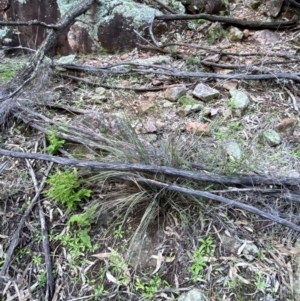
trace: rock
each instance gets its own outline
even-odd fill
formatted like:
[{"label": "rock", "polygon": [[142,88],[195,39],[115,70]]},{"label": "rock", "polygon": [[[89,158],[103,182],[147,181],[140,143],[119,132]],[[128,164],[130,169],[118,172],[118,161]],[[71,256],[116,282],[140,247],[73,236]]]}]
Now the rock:
[{"label": "rock", "polygon": [[146,34],[145,28],[147,27],[152,19],[154,15],[161,15],[162,13],[144,4],[137,3],[131,0],[126,1],[116,0],[102,0],[97,13],[97,26],[98,30],[96,38],[101,44],[101,46],[109,52],[126,51],[134,49],[138,40],[140,39],[136,33],[137,30],[142,36]]},{"label": "rock", "polygon": [[251,243],[247,243],[244,248],[242,253],[245,258],[249,261],[253,261],[258,254],[259,254],[259,250],[257,246],[255,244]]},{"label": "rock", "polygon": [[94,42],[89,34],[88,29],[75,23],[70,28],[67,35],[67,41],[71,49],[71,53],[79,53],[84,54],[93,52],[92,51]]},{"label": "rock", "polygon": [[280,133],[281,133],[285,136],[293,136],[293,134],[297,124],[298,124],[298,120],[294,118],[287,118],[283,120],[276,126],[276,130]]},{"label": "rock", "polygon": [[244,35],[242,31],[235,27],[230,27],[230,30],[228,34],[227,35],[228,39],[232,42],[238,42],[242,40]]},{"label": "rock", "polygon": [[226,32],[223,28],[220,22],[215,22],[209,27],[207,31],[208,35],[208,40],[210,44],[213,44],[219,41],[226,36]]},{"label": "rock", "polygon": [[233,161],[240,160],[242,156],[242,152],[237,142],[233,141],[232,141],[230,142],[229,142],[224,145],[224,149],[230,160]]},{"label": "rock", "polygon": [[270,1],[266,1],[263,10],[266,15],[273,18],[276,18],[279,14],[281,10],[284,0],[268,0]]},{"label": "rock", "polygon": [[170,56],[162,55],[157,55],[159,56],[154,56],[147,58],[140,59],[136,59],[131,61],[132,63],[141,64],[166,64],[171,63],[172,59]]},{"label": "rock", "polygon": [[147,120],[144,125],[144,127],[147,133],[152,133],[157,131],[157,129],[154,122],[151,120]]},{"label": "rock", "polygon": [[262,44],[271,43],[275,43],[279,41],[280,39],[280,34],[276,32],[268,30],[262,30],[260,31],[256,31],[256,32],[253,37],[259,42]]},{"label": "rock", "polygon": [[178,109],[177,114],[179,116],[186,116],[192,113],[199,112],[204,107],[200,104],[195,104],[193,105],[186,105],[182,106]]},{"label": "rock", "polygon": [[187,11],[193,14],[196,14],[204,12],[206,3],[208,1],[204,0],[191,0],[186,6]]},{"label": "rock", "polygon": [[[20,20],[25,21],[36,20],[44,22],[47,24],[55,24],[61,15],[57,2],[57,0],[46,0],[41,3],[41,0],[21,1],[17,1],[5,0],[0,2],[0,21],[15,21]],[[43,41],[46,35],[48,28],[41,26],[20,26],[12,27],[2,27],[0,33],[0,44],[4,46],[14,47],[19,45],[33,49],[36,49]],[[56,51],[62,54],[69,54],[71,49],[64,39],[69,29],[68,27],[67,29],[63,31],[55,48]],[[16,50],[9,50],[5,52],[8,54],[18,51]]]},{"label": "rock", "polygon": [[216,15],[220,13],[221,11],[225,12],[227,11],[226,2],[221,0],[207,0],[207,4],[205,6],[205,13],[210,14],[216,14]]},{"label": "rock", "polygon": [[[123,1],[119,0],[99,0],[95,2],[90,10],[76,19],[77,21],[63,31],[55,48],[55,52],[65,55],[73,53],[80,53],[85,54],[105,49],[109,52],[131,50],[136,47],[136,42],[140,39],[135,31],[138,31],[140,35],[147,37],[148,33],[146,29],[154,16],[163,14],[158,10],[150,7],[144,4],[137,3],[132,0]],[[61,0],[46,0],[42,2],[39,0],[23,1],[11,1],[5,0],[0,3],[0,20],[14,21],[19,20],[25,21],[36,20],[44,22],[48,24],[54,24],[59,20],[61,16],[69,12],[79,1]],[[20,46],[36,49],[43,41],[46,35],[47,28],[40,26],[19,26],[17,27],[4,27],[0,32],[0,44],[4,46]],[[155,21],[153,29],[155,34],[159,34],[166,31],[167,27],[165,23],[160,22],[158,26]]]},{"label": "rock", "polygon": [[95,93],[99,95],[101,95],[105,94],[106,90],[106,89],[102,87],[98,87],[96,88],[95,89]]},{"label": "rock", "polygon": [[218,97],[219,93],[219,91],[210,87],[209,86],[202,83],[200,83],[194,88],[193,93],[193,95],[198,98],[206,102]]},{"label": "rock", "polygon": [[221,248],[223,251],[225,256],[233,255],[237,255],[238,251],[238,250],[242,244],[242,243],[235,238],[234,237],[230,237],[223,235],[221,235],[222,245],[221,243]]},{"label": "rock", "polygon": [[243,30],[243,35],[246,39],[248,37],[250,33],[248,29],[244,29],[246,30]]},{"label": "rock", "polygon": [[246,0],[245,3],[245,5],[254,9],[257,9],[261,3],[261,0]]},{"label": "rock", "polygon": [[250,102],[250,101],[246,93],[242,91],[235,89],[230,89],[229,94],[230,92],[231,98],[229,104],[229,105],[232,109],[234,114],[235,115],[240,117],[243,113],[245,109],[249,106]]},{"label": "rock", "polygon": [[276,146],[280,144],[281,142],[281,138],[279,134],[274,130],[273,129],[269,129],[262,132],[261,137],[261,138],[263,141],[264,142],[271,146]]},{"label": "rock", "polygon": [[70,64],[71,63],[75,60],[76,56],[77,55],[71,54],[73,55],[64,56],[60,57],[57,61],[56,59],[55,63],[57,65]]},{"label": "rock", "polygon": [[207,299],[203,293],[202,292],[202,291],[196,288],[195,288],[186,293],[182,294],[178,299],[178,301],[207,301]]},{"label": "rock", "polygon": [[182,96],[187,92],[187,89],[185,85],[172,85],[174,86],[169,86],[164,93],[164,97],[168,100],[175,102]]},{"label": "rock", "polygon": [[181,1],[173,0],[169,0],[168,3],[171,6],[180,12],[180,13],[184,14],[185,12],[185,8],[183,4],[182,5]]}]

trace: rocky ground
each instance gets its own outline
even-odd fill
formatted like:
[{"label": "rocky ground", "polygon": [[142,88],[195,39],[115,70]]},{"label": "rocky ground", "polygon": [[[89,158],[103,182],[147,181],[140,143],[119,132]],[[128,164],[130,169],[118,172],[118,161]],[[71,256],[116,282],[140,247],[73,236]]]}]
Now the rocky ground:
[{"label": "rocky ground", "polygon": [[[298,230],[249,212],[231,203],[226,205],[208,198],[191,194],[191,190],[202,191],[252,206],[297,225],[299,221],[299,185],[279,185],[276,179],[284,177],[299,179],[300,150],[299,107],[299,82],[275,74],[299,74],[299,52],[300,38],[298,30],[273,31],[230,28],[202,20],[169,22],[167,31],[158,41],[166,53],[158,53],[151,49],[136,49],[130,52],[111,55],[104,53],[70,59],[77,69],[72,71],[64,58],[55,58],[56,66],[45,66],[29,89],[19,95],[18,108],[13,110],[2,131],[0,148],[13,151],[53,154],[64,158],[130,164],[136,163],[154,166],[166,166],[193,171],[212,178],[216,175],[235,176],[243,175],[262,176],[274,179],[274,183],[246,185],[231,184],[220,181],[197,181],[183,177],[175,177],[159,172],[143,172],[132,169],[96,171],[88,167],[68,167],[58,164],[51,165],[42,160],[1,157],[1,186],[0,265],[2,269],[15,232],[36,194],[39,201],[28,215],[20,233],[20,240],[11,257],[2,292],[3,300],[191,300],[299,300],[299,251]],[[231,15],[269,21],[265,8],[254,10],[240,1],[230,6]],[[3,58],[0,76],[6,82],[28,57]],[[256,76],[265,73],[276,75],[270,79],[236,79],[234,74],[245,74],[249,71]],[[51,266],[45,260],[43,221],[46,225],[49,239]],[[196,71],[228,76],[228,78],[197,77]],[[48,287],[47,268],[51,270],[56,284],[53,291]],[[169,190],[171,184],[190,189],[187,193]],[[79,66],[95,68],[87,72],[78,70]],[[291,9],[282,14],[283,19],[294,13]],[[48,179],[44,187],[38,188],[46,175]],[[173,70],[184,72],[177,76]]]}]

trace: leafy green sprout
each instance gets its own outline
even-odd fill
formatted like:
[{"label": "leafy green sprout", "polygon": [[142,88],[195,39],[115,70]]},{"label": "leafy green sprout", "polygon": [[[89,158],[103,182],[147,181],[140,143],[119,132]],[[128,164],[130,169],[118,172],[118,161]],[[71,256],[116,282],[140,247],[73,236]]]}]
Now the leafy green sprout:
[{"label": "leafy green sprout", "polygon": [[36,255],[34,255],[32,259],[32,262],[35,264],[33,265],[40,266],[42,262],[42,258],[40,254]]},{"label": "leafy green sprout", "polygon": [[265,292],[267,286],[266,281],[266,274],[265,276],[262,272],[258,272],[254,277],[255,283],[255,285],[257,289],[258,290],[262,292]]},{"label": "leafy green sprout", "polygon": [[150,279],[149,283],[146,283],[140,280],[142,279],[138,278],[135,281],[135,287],[137,291],[141,291],[141,297],[143,297],[145,301],[146,300],[153,300],[155,294],[159,289],[163,287],[165,288],[169,288],[170,286],[168,282],[164,280],[162,280],[160,276],[157,273],[155,276]]},{"label": "leafy green sprout", "polygon": [[66,247],[71,256],[72,262],[73,264],[77,264],[79,259],[83,254],[83,252],[87,250],[88,248],[91,252],[93,249],[91,241],[91,238],[88,233],[90,229],[84,228],[86,229],[81,229],[74,233],[70,234],[69,233],[61,235],[56,236],[55,239],[61,242],[64,247]]},{"label": "leafy green sprout", "polygon": [[215,244],[213,244],[213,241],[211,236],[209,236],[205,239],[201,238],[199,240],[200,244],[199,248],[195,251],[193,252],[192,257],[193,264],[191,265],[190,270],[192,276],[192,280],[196,282],[199,277],[201,278],[201,273],[204,269],[206,266],[206,261],[205,257],[207,257],[212,256],[215,246]]},{"label": "leafy green sprout", "polygon": [[37,275],[38,281],[38,287],[41,288],[45,286],[47,281],[47,275],[46,271],[43,271],[43,272]]},{"label": "leafy green sprout", "polygon": [[113,232],[113,237],[116,239],[122,239],[124,235],[124,230],[122,230],[122,225],[119,225]]},{"label": "leafy green sprout", "polygon": [[53,132],[55,131],[50,130],[47,135],[49,142],[49,144],[47,148],[46,146],[46,150],[52,155],[56,154],[59,149],[64,145],[65,141],[66,140],[60,139],[61,138],[57,137],[57,133]]},{"label": "leafy green sprout", "polygon": [[68,211],[70,211],[77,208],[78,203],[85,197],[89,197],[92,191],[84,188],[80,189],[80,181],[79,176],[76,169],[73,169],[73,171],[66,171],[62,172],[58,170],[55,174],[51,175],[47,181],[50,186],[49,190],[46,190],[45,194],[50,197],[56,201],[61,203],[67,206]]}]

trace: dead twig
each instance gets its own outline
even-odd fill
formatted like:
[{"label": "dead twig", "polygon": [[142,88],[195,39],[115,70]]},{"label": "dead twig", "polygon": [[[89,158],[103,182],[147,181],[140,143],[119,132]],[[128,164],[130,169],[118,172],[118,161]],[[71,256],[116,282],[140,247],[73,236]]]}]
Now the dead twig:
[{"label": "dead twig", "polygon": [[[44,252],[45,261],[47,278],[46,287],[46,293],[45,300],[51,300],[53,295],[54,295],[54,290],[55,286],[54,279],[52,273],[52,267],[50,251],[50,245],[49,243],[47,227],[45,217],[42,206],[40,201],[40,199],[38,203],[39,207],[39,214],[41,226],[42,243]],[[26,160],[27,166],[28,166],[31,177],[37,194],[39,190],[38,185],[38,184],[34,171],[31,165],[27,159]],[[49,166],[50,170],[51,169],[53,165],[52,161]]]}]

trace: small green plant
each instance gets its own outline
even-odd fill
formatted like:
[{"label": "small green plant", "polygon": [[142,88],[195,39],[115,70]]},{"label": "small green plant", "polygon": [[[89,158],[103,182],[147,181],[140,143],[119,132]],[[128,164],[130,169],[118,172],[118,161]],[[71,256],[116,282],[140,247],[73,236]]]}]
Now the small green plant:
[{"label": "small green plant", "polygon": [[66,247],[71,257],[73,264],[76,264],[81,255],[83,255],[83,252],[88,249],[88,250],[92,251],[93,249],[91,241],[91,238],[89,234],[89,230],[88,228],[84,228],[77,231],[71,234],[72,233],[64,233],[63,235],[59,235],[55,237],[55,240],[57,240],[61,242],[64,247]]},{"label": "small green plant", "polygon": [[124,234],[124,230],[122,230],[122,225],[119,225],[118,227],[114,229],[113,233],[113,237],[116,239],[120,238],[119,239],[123,238]]},{"label": "small green plant", "polygon": [[85,189],[86,188],[79,189],[80,183],[79,177],[76,168],[72,171],[66,171],[62,172],[58,170],[55,174],[51,175],[47,181],[47,182],[51,187],[47,190],[46,190],[45,194],[52,198],[56,201],[61,203],[67,205],[68,211],[75,209],[80,201],[85,197],[89,197],[91,194],[91,190]]},{"label": "small green plant", "polygon": [[192,257],[193,263],[191,267],[190,268],[190,273],[191,271],[193,281],[197,281],[197,279],[202,276],[200,275],[202,271],[206,266],[206,261],[205,257],[207,257],[212,256],[215,246],[213,243],[212,239],[209,235],[206,239],[199,239],[200,245],[198,249],[199,250],[194,251]]},{"label": "small green plant", "polygon": [[204,19],[196,19],[198,20],[194,20],[194,23],[201,25],[209,23],[208,22],[208,21]]},{"label": "small green plant", "polygon": [[12,79],[16,72],[15,70],[8,68],[1,70],[0,74],[1,80],[5,83],[6,83],[11,79]]},{"label": "small green plant", "polygon": [[220,29],[216,30],[209,30],[208,33],[208,41],[210,44],[214,44],[216,43],[225,37],[227,33],[226,30]]},{"label": "small green plant", "polygon": [[171,47],[170,49],[170,53],[171,57],[176,58],[178,54],[178,50],[174,47]]},{"label": "small green plant", "polygon": [[86,227],[90,228],[92,223],[95,216],[96,208],[97,210],[97,205],[94,205],[86,210],[84,213],[80,214],[73,215],[69,220],[68,223],[68,225],[76,224],[81,227]]},{"label": "small green plant", "polygon": [[49,142],[49,146],[45,149],[52,155],[56,154],[59,148],[60,148],[64,145],[65,141],[65,140],[58,138],[55,132],[51,130],[49,130],[47,135]]},{"label": "small green plant", "polygon": [[124,258],[117,251],[112,249],[111,254],[109,258],[109,266],[112,273],[116,278],[117,279],[119,284],[125,284],[125,285],[129,284],[131,280],[128,268],[128,265]]},{"label": "small green plant", "polygon": [[141,291],[141,297],[145,299],[143,300],[154,300],[154,296],[157,291],[162,288],[169,288],[170,286],[168,282],[164,280],[162,280],[160,276],[157,274],[152,278],[150,279],[149,283],[146,283],[140,280],[140,278],[138,278],[135,280],[135,284],[136,290]]},{"label": "small green plant", "polygon": [[258,290],[262,292],[265,292],[267,286],[266,281],[266,276],[261,273],[262,272],[258,272],[254,277],[255,283],[255,285],[257,289]]},{"label": "small green plant", "polygon": [[102,284],[100,284],[94,287],[94,292],[96,299],[96,300],[100,300],[102,299],[98,299],[100,295],[107,294],[108,292],[108,291],[104,289],[104,285]]},{"label": "small green plant", "polygon": [[40,254],[33,256],[32,261],[38,268],[40,266],[42,262],[42,258]]},{"label": "small green plant", "polygon": [[46,271],[43,271],[43,272],[37,275],[38,283],[38,287],[41,288],[45,287],[45,286],[47,282],[47,275]]},{"label": "small green plant", "polygon": [[297,159],[299,159],[300,157],[300,146],[298,146],[298,147],[290,153]]}]

